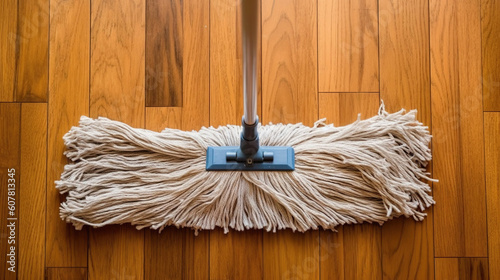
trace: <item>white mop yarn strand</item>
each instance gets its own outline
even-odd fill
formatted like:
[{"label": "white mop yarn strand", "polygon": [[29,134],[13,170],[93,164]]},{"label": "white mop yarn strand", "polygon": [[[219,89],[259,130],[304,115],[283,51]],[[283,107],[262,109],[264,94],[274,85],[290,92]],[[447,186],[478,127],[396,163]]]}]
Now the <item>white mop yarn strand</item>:
[{"label": "white mop yarn strand", "polygon": [[231,125],[188,132],[174,129],[166,129],[160,133],[131,127],[123,123],[105,118],[92,119],[82,115],[79,126],[73,128],[63,137],[68,151],[64,153],[73,163],[66,165],[56,188],[67,196],[60,208],[60,217],[80,230],[83,225],[99,227],[111,224],[130,223],[140,229],[148,227],[162,230],[165,226],[190,227],[197,231],[222,227],[226,233],[231,228],[239,231],[252,228],[273,231],[288,228],[302,232],[316,228],[334,229],[337,225],[370,222],[382,223],[395,217],[403,216],[421,220],[427,215],[423,211],[434,203],[427,181],[435,181],[424,168],[431,159],[429,144],[431,137],[427,127],[416,120],[416,111],[387,113],[382,104],[378,115],[366,120],[358,120],[347,126],[335,127],[320,120],[312,127],[296,124],[263,125],[259,129],[262,146],[293,146],[296,156],[295,171],[205,171],[206,150],[208,146],[238,146],[241,127]]}]

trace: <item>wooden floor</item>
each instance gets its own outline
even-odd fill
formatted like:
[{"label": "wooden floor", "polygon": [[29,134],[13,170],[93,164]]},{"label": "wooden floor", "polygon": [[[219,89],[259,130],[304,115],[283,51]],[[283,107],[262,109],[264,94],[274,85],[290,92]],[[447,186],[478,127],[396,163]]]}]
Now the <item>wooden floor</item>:
[{"label": "wooden floor", "polygon": [[[241,36],[239,26],[238,0],[4,0],[0,10],[0,178],[0,269],[1,279],[74,279],[471,279],[500,279],[500,0],[284,0],[262,1],[262,9],[259,87],[259,115],[262,122],[302,122],[309,125],[323,116],[337,125],[351,123],[360,112],[363,118],[375,115],[382,99],[389,111],[418,108],[418,118],[431,128],[434,160],[428,170],[440,181],[432,186],[436,203],[423,223],[400,217],[381,226],[367,224],[339,227],[337,233],[321,230],[304,233],[250,231],[225,234],[220,230],[202,232],[196,238],[190,230],[169,228],[160,234],[152,230],[138,230],[127,225],[77,231],[59,219],[58,208],[63,199],[53,186],[66,163],[62,135],[77,123],[80,115],[105,116],[154,131],[169,127],[191,130],[210,125],[239,124],[242,113]],[[8,271],[11,247],[15,245],[15,273]],[[15,199],[15,210],[8,209],[8,195]],[[6,224],[14,222],[16,230],[11,233]],[[15,184],[15,192],[9,192],[8,183]]]}]

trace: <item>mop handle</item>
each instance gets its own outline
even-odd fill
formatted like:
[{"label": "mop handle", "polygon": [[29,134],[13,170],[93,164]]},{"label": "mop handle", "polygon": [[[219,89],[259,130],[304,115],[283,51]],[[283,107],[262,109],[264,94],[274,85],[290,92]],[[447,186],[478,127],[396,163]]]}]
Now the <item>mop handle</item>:
[{"label": "mop handle", "polygon": [[257,120],[257,54],[259,22],[260,14],[260,0],[242,0],[241,4],[242,20],[242,34],[243,68],[243,84],[244,106],[244,122],[249,125],[255,124]]}]

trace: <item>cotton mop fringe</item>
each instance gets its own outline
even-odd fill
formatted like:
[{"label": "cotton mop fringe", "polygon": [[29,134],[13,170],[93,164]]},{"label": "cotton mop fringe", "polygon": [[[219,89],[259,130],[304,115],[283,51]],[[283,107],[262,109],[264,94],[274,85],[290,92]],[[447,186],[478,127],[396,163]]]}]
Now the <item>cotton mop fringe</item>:
[{"label": "cotton mop fringe", "polygon": [[261,146],[293,146],[296,156],[296,170],[288,172],[278,171],[205,171],[206,150],[208,146],[238,146],[241,127],[232,125],[206,128],[191,132],[168,128],[160,133],[131,127],[123,123],[105,118],[92,119],[82,115],[79,127],[74,127],[63,137],[68,151],[64,153],[73,163],[66,165],[56,186],[62,194],[67,194],[66,201],[61,203],[60,214],[62,219],[80,229],[85,225],[100,227],[110,224],[130,223],[140,229],[148,227],[161,230],[166,226],[189,227],[197,230],[221,227],[227,233],[230,227],[239,231],[252,228],[273,231],[288,228],[302,232],[316,228],[333,229],[338,225],[368,222],[381,223],[402,215],[421,221],[426,215],[423,211],[435,202],[429,194],[431,190],[426,181],[434,181],[424,168],[431,159],[431,152],[428,146],[431,138],[428,129],[416,120],[416,110],[388,114],[382,105],[377,115],[367,120],[358,120],[347,126],[335,127],[320,120],[310,127],[299,124],[276,124],[264,125],[259,128]]}]

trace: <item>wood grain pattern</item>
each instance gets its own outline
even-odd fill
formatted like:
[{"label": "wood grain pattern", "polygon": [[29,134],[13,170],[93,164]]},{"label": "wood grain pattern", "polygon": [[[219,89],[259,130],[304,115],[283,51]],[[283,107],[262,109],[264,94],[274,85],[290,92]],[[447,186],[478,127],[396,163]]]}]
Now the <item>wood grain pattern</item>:
[{"label": "wood grain pattern", "polygon": [[112,225],[104,228],[94,229],[89,229],[88,260],[88,279],[143,279],[144,275],[144,231],[139,231],[129,225]]},{"label": "wood grain pattern", "polygon": [[319,92],[379,92],[378,57],[378,13],[376,0],[358,0],[354,1],[334,0],[318,0],[318,42],[319,86]]},{"label": "wood grain pattern", "polygon": [[488,280],[488,263],[486,258],[436,258],[436,262],[435,266],[436,270],[435,279],[438,280],[458,279],[461,280]]},{"label": "wood grain pattern", "polygon": [[[332,249],[335,257],[326,261],[321,260],[321,279],[360,279],[382,279],[382,271],[380,266],[381,260],[381,229],[379,225],[361,224],[363,225],[347,225],[339,228],[341,235],[337,236],[338,233],[328,231],[320,232],[321,240],[321,249],[324,245],[328,245],[328,240],[339,240],[341,247]],[[379,106],[379,93],[320,93],[319,98],[319,118],[327,118],[328,123],[332,122],[337,126],[341,126],[349,124],[356,120],[359,113],[362,119],[367,119],[377,114]],[[323,259],[323,252],[321,256]]]},{"label": "wood grain pattern", "polygon": [[241,29],[240,25],[241,17],[239,4],[233,0],[214,0],[210,2],[210,111],[210,125],[216,126],[229,124],[241,124],[241,119],[243,111],[242,56]]},{"label": "wood grain pattern", "polygon": [[194,231],[190,229],[178,229],[174,227],[167,227],[160,233],[156,230],[146,230],[145,273],[145,279],[209,279],[209,267],[208,263],[209,257],[208,248],[209,232],[200,232],[198,236],[194,236]]},{"label": "wood grain pattern", "polygon": [[332,123],[336,126],[342,126],[347,125],[357,120],[359,114],[362,120],[375,116],[378,112],[380,102],[378,93],[319,93],[319,118],[326,118],[327,123]]},{"label": "wood grain pattern", "polygon": [[[146,230],[145,243],[145,279],[208,279],[209,263],[209,253],[208,249],[209,233],[205,231],[200,232],[196,237],[192,229],[178,229],[174,227],[167,227],[160,233],[156,230]],[[160,131],[167,127],[181,129],[183,128],[182,115],[183,108],[173,107],[150,107],[146,109],[146,128],[151,130]]]},{"label": "wood grain pattern", "polygon": [[[210,2],[210,125],[215,126],[231,124],[240,124],[243,112],[242,55],[240,2],[232,0],[216,0]],[[226,235],[219,230],[210,231],[210,279],[237,279],[245,275],[258,277],[262,274],[262,231],[238,232],[232,232]],[[261,81],[259,70],[258,81],[259,86]],[[252,265],[248,264],[248,260],[252,260]],[[259,105],[258,113],[261,117]]]},{"label": "wood grain pattern", "polygon": [[381,230],[380,226],[371,224],[361,224],[359,225],[350,225],[344,226],[344,246],[350,250],[344,250],[345,279],[382,279],[382,270],[381,261],[382,257],[381,238]]},{"label": "wood grain pattern", "polygon": [[319,242],[319,235],[318,231],[308,231],[304,233],[294,232],[290,230],[283,230],[275,233],[269,232],[264,232],[263,245],[264,279],[319,279],[319,253],[320,249]]},{"label": "wood grain pattern", "polygon": [[500,1],[496,0],[481,0],[481,21],[482,63],[483,100],[483,102],[485,111],[500,111],[500,40],[498,39],[500,35]]},{"label": "wood grain pattern", "polygon": [[263,70],[262,79],[262,88],[263,92],[262,103],[262,123],[273,122],[283,122],[292,123],[301,122],[307,125],[312,125],[317,119],[318,110],[317,83],[317,8],[315,3],[296,0],[292,1],[276,0],[278,1],[262,1],[262,66]]},{"label": "wood grain pattern", "polygon": [[395,279],[434,279],[434,268],[433,235],[432,210],[427,210],[428,215],[423,222],[417,222],[410,218],[401,218],[385,223],[382,228],[382,262],[384,278]]},{"label": "wood grain pattern", "polygon": [[[318,117],[317,76],[317,8],[316,3],[301,1],[263,1],[262,6],[262,106],[262,123],[277,122],[291,123],[302,122],[307,125],[311,125]],[[264,233],[263,241],[264,263],[264,278],[300,277],[304,279],[315,279],[319,277],[319,233],[315,231],[310,231],[303,234],[287,230],[274,233]]]},{"label": "wood grain pattern", "polygon": [[222,229],[217,229],[210,232],[210,279],[263,279],[263,260],[262,230],[249,230],[244,232],[232,231],[225,235]]},{"label": "wood grain pattern", "polygon": [[[6,230],[9,223],[7,218],[12,217],[17,219],[19,216],[19,208],[17,208],[14,216],[8,215],[7,200],[9,179],[14,179],[16,193],[14,197],[17,205],[19,200],[20,158],[19,160],[20,148],[21,112],[21,108],[20,104],[15,104],[0,103],[0,185],[0,196],[2,200],[0,211],[1,225],[2,229],[0,232],[0,278],[8,280],[13,279],[17,279],[19,247],[16,243],[15,253],[16,260],[15,273],[8,270],[10,266],[7,262],[11,258],[6,256],[11,253],[10,247],[14,244],[9,244],[8,241],[11,235],[10,230]],[[15,174],[14,178],[8,176],[8,170],[13,168],[15,169]],[[18,237],[18,220],[16,224],[15,236]],[[18,243],[18,238],[15,242]]]},{"label": "wood grain pattern", "polygon": [[436,258],[435,261],[435,268],[436,270],[435,275],[435,279],[438,280],[458,279],[460,278],[459,271],[459,259],[457,258]]},{"label": "wood grain pattern", "polygon": [[418,117],[425,125],[430,125],[430,85],[429,62],[429,41],[428,6],[427,1],[421,0],[402,1],[390,0],[381,0],[379,4],[380,54],[380,97],[385,102],[387,110],[391,112],[404,108],[408,110],[413,109],[418,109]]},{"label": "wood grain pattern", "polygon": [[182,129],[182,108],[176,107],[150,107],[146,109],[146,117],[145,128],[151,130],[159,132],[168,127],[169,128]]},{"label": "wood grain pattern", "polygon": [[325,231],[320,231],[320,249],[319,263],[320,269],[320,279],[345,279],[344,266],[345,268],[344,259],[344,255],[346,248],[344,248],[344,240],[343,227],[338,227],[337,232]]},{"label": "wood grain pattern", "polygon": [[64,198],[56,189],[54,181],[59,179],[65,164],[69,162],[63,154],[65,147],[62,137],[72,126],[77,125],[81,115],[89,115],[89,66],[90,52],[89,48],[90,40],[90,2],[83,0],[51,0],[50,42],[48,120],[47,188],[46,265],[57,267],[71,266],[76,267],[87,267],[87,229],[80,231],[75,230],[73,226],[61,220],[59,214],[59,207]]},{"label": "wood grain pattern", "polygon": [[[209,70],[209,0],[202,1],[183,1],[183,28],[184,32],[183,41],[184,48],[190,51],[183,54],[183,81],[182,108],[150,107],[146,109],[146,127],[155,130],[161,130],[166,127],[170,127],[188,130],[196,130],[209,125],[209,85],[210,81]],[[178,229],[168,227],[160,234],[156,231],[147,230],[145,242],[145,279],[177,279],[181,278],[188,279],[207,279],[209,275],[209,231],[203,231],[196,237],[191,229]]]},{"label": "wood grain pattern", "polygon": [[19,102],[46,102],[48,83],[48,46],[49,16],[49,0],[27,0],[25,1],[18,1],[18,5],[17,10],[18,14],[17,19],[16,44],[16,71],[15,100]]},{"label": "wood grain pattern", "polygon": [[21,153],[20,158],[21,162],[19,192],[19,264],[18,278],[22,279],[43,279],[45,272],[45,251],[46,183],[45,179],[46,171],[47,137],[47,104],[41,103],[22,104],[21,127]]},{"label": "wood grain pattern", "polygon": [[210,50],[209,6],[210,4],[209,0],[202,0],[198,1],[184,1],[183,23],[184,37],[183,45],[187,52],[183,53],[183,91],[182,114],[182,128],[185,130],[197,130],[204,126],[209,126],[210,122]]},{"label": "wood grain pattern", "polygon": [[[326,123],[332,123],[336,126],[340,126],[340,111],[342,107],[340,105],[340,97],[341,93],[328,93],[320,92],[318,101],[319,103],[318,111],[319,115],[319,119],[326,118]],[[345,117],[350,117],[350,113],[349,115],[345,115]]]},{"label": "wood grain pattern", "polygon": [[46,275],[45,279],[48,280],[86,280],[87,278],[87,268],[53,268],[51,267],[46,269]]},{"label": "wood grain pattern", "polygon": [[434,159],[433,163],[434,177],[439,179],[439,187],[434,188],[434,197],[437,203],[434,208],[435,227],[434,231],[435,257],[487,257],[486,211],[485,192],[483,126],[481,80],[480,16],[479,1],[440,1],[430,0],[430,44],[431,58],[433,146]]},{"label": "wood grain pattern", "polygon": [[[209,44],[209,0],[200,1],[187,1],[183,2],[183,15],[182,13],[184,35],[182,44],[189,52],[184,53],[182,59],[182,78],[184,82],[182,84],[182,108],[180,117],[182,122],[181,128],[185,130],[197,130],[204,126],[209,126],[210,79],[209,70],[210,59]],[[159,109],[158,113],[165,110],[170,111],[174,109]],[[148,78],[145,82],[148,83]],[[156,112],[152,109],[151,112]]]},{"label": "wood grain pattern", "polygon": [[49,12],[49,0],[38,0],[16,1],[11,0],[2,2],[1,16],[2,20],[0,31],[0,39],[3,43],[0,49],[1,68],[0,73],[0,101],[5,102],[10,102],[14,101],[23,102],[46,102],[48,79],[48,48]]},{"label": "wood grain pattern", "polygon": [[11,102],[15,100],[14,87],[15,89],[15,75],[16,51],[17,15],[17,0],[11,1],[3,1],[0,11],[0,42],[2,42],[0,50],[0,102]]},{"label": "wood grain pattern", "polygon": [[499,137],[500,133],[500,113],[496,112],[494,113],[484,113],[485,153],[486,182],[487,190],[488,244],[489,270],[490,279],[500,279],[500,249],[500,164],[500,141]]},{"label": "wood grain pattern", "polygon": [[[429,42],[428,5],[427,1],[404,1],[382,0],[380,4],[379,10],[380,44],[380,71],[381,99],[385,102],[386,108],[390,113],[404,108],[408,110],[414,109],[418,110],[417,118],[427,126],[431,126],[430,103]],[[433,250],[433,228],[432,211],[428,211],[428,217],[422,222],[416,222],[411,219],[397,219],[384,224],[382,231],[382,263],[384,277],[391,279],[432,279],[434,271]],[[433,170],[429,167],[429,171]]]},{"label": "wood grain pattern", "polygon": [[145,0],[130,0],[117,2],[106,0],[93,1],[91,7],[91,54],[90,65],[91,69],[90,86],[90,113],[91,117],[103,116],[124,122],[135,127],[144,127],[145,98],[144,94],[145,72]]},{"label": "wood grain pattern", "polygon": [[[145,120],[145,98],[144,94],[145,66],[144,48],[145,32],[145,0],[113,1],[102,0],[92,2],[91,9],[91,38],[90,117],[103,116],[124,122],[134,127],[143,127]],[[130,225],[116,226],[90,230],[88,255],[89,263],[89,279],[123,279],[127,278],[144,279],[144,231],[139,231]]]},{"label": "wood grain pattern", "polygon": [[16,168],[19,164],[19,154],[20,132],[20,104],[16,103],[8,104],[10,103],[0,103],[0,115],[1,124],[0,129],[1,135],[0,139],[1,143],[0,148],[0,162],[2,168],[12,168],[9,166],[15,166]]},{"label": "wood grain pattern", "polygon": [[146,95],[146,106],[157,106],[182,107],[183,96],[183,1],[179,0],[170,0],[166,1],[158,0],[148,0],[146,7],[146,83],[145,87]]}]

